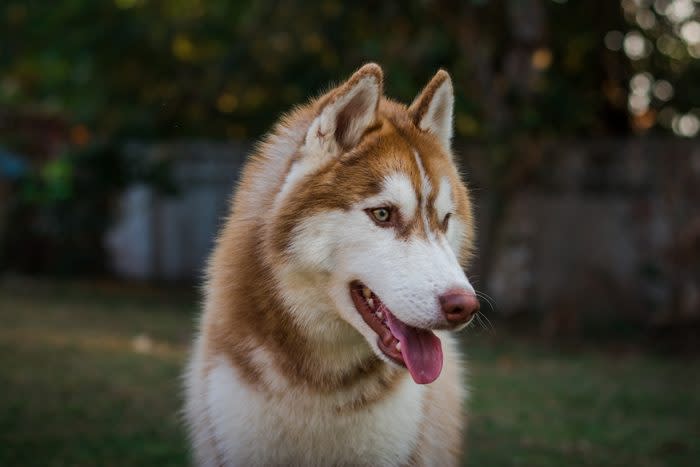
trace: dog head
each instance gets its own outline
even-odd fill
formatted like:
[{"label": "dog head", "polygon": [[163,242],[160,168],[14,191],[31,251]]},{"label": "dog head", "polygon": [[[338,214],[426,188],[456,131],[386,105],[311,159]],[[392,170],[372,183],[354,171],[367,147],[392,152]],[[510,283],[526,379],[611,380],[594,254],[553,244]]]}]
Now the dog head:
[{"label": "dog head", "polygon": [[304,328],[341,340],[346,333],[359,333],[379,357],[407,368],[417,383],[429,383],[438,377],[442,367],[441,342],[432,331],[464,328],[478,310],[476,295],[461,267],[470,255],[473,241],[473,220],[468,192],[457,172],[450,147],[454,100],[451,79],[445,71],[439,71],[409,107],[382,98],[382,70],[373,63],[360,68],[349,80],[312,103],[312,115],[301,144],[291,162],[275,202],[268,239],[276,255],[277,272],[284,289],[281,293]]}]

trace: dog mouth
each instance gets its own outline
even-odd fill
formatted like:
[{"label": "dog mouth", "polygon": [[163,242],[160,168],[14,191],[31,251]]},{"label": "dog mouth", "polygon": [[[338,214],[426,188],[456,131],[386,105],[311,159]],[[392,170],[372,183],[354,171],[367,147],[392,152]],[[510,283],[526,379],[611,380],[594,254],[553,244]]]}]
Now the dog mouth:
[{"label": "dog mouth", "polygon": [[419,384],[427,384],[435,381],[441,372],[443,364],[443,354],[440,340],[432,331],[411,326],[399,320],[372,290],[359,281],[353,281],[350,285],[350,292],[354,305],[365,322],[377,335],[377,344],[380,350],[392,361],[407,368],[414,381]]}]

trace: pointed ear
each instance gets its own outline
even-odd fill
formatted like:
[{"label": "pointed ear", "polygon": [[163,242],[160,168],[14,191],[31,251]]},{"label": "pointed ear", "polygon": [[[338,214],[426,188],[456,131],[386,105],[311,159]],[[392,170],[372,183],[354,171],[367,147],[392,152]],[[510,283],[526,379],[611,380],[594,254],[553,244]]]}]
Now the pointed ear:
[{"label": "pointed ear", "polygon": [[320,102],[320,109],[317,117],[310,126],[306,136],[306,147],[313,152],[321,151],[325,154],[336,155],[357,145],[367,128],[375,123],[380,99],[382,92],[382,84],[383,74],[381,68],[376,64],[370,63],[365,65],[353,74],[349,80],[323,97]]},{"label": "pointed ear", "polygon": [[409,108],[409,115],[419,129],[433,133],[446,148],[450,149],[450,143],[453,133],[453,119],[454,97],[452,82],[450,76],[446,71],[441,69],[436,74],[430,81],[423,90],[415,99]]}]

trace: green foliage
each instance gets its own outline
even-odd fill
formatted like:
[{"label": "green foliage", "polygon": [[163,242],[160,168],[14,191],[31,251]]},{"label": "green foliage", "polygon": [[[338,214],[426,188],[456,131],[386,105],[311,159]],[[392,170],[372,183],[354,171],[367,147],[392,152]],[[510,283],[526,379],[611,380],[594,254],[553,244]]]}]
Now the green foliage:
[{"label": "green foliage", "polygon": [[[438,67],[448,68],[454,76],[457,92],[457,131],[461,136],[493,138],[514,132],[568,134],[624,131],[625,102],[611,104],[601,89],[606,78],[621,86],[628,77],[626,56],[609,52],[602,45],[606,30],[625,26],[619,4],[605,0],[586,2],[534,2],[542,7],[543,20],[530,38],[517,37],[517,25],[537,20],[505,0],[461,2],[455,1],[364,2],[352,4],[335,0],[304,2],[201,0],[156,1],[136,0],[92,1],[80,0],[52,2],[38,0],[6,3],[0,10],[6,27],[0,29],[0,66],[5,71],[0,88],[0,105],[31,106],[67,115],[71,121],[85,123],[99,136],[123,135],[144,138],[188,137],[257,138],[281,112],[345,76],[365,61],[378,61],[385,67],[389,95],[409,101]],[[539,47],[552,58],[531,78],[509,68],[510,53],[519,48],[527,70],[531,54]],[[623,125],[614,123],[618,112],[623,115]],[[593,22],[591,12],[599,16]]]}]

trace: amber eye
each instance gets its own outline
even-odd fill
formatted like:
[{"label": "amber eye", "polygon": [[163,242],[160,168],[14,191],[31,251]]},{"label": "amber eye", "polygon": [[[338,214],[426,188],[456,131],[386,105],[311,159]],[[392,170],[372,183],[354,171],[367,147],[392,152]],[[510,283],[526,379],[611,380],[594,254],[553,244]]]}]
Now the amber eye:
[{"label": "amber eye", "polygon": [[382,223],[388,223],[391,219],[391,210],[388,208],[378,208],[370,210],[370,212],[375,221]]},{"label": "amber eye", "polygon": [[451,213],[447,213],[444,218],[443,223],[443,229],[446,230],[447,230],[448,225],[451,215]]}]

